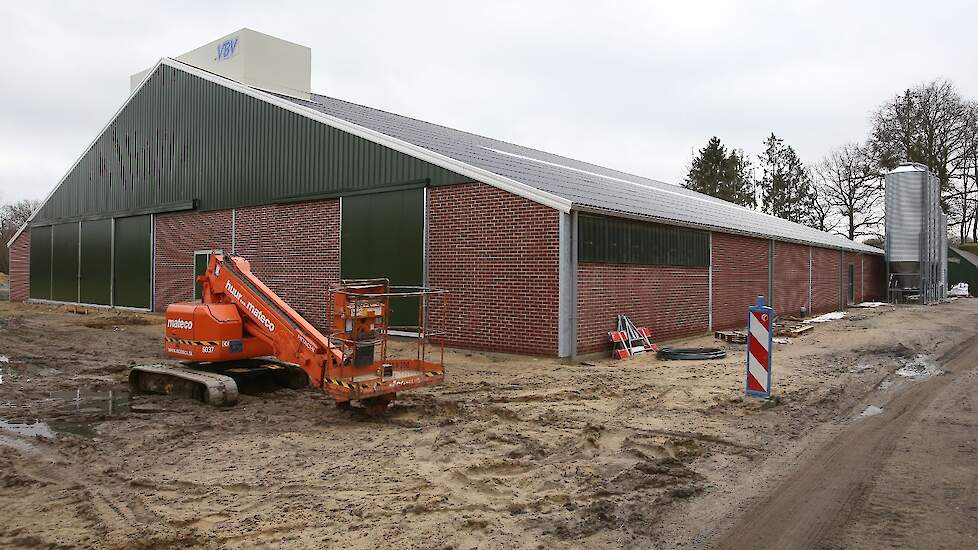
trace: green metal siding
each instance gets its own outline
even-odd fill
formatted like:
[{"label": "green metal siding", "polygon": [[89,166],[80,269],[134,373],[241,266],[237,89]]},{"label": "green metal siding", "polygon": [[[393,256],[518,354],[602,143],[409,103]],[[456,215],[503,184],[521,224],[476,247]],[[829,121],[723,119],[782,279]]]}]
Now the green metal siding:
[{"label": "green metal siding", "polygon": [[968,284],[971,295],[978,295],[978,266],[972,263],[969,259],[965,258],[952,248],[948,248],[948,288],[956,284],[963,282]]},{"label": "green metal siding", "polygon": [[145,215],[116,219],[114,242],[114,272],[113,276],[114,306],[150,308],[152,300],[152,227],[150,215]]},{"label": "green metal siding", "polygon": [[613,218],[592,216],[580,216],[578,223],[578,235],[579,239],[578,258],[580,262],[623,264],[693,266],[708,266],[710,257],[708,232],[673,226]]},{"label": "green metal siding", "polygon": [[74,302],[78,300],[78,274],[79,230],[78,223],[57,224],[53,227],[52,258],[52,299],[60,301],[70,301]]},{"label": "green metal siding", "polygon": [[51,244],[52,226],[31,228],[30,255],[30,281],[29,286],[31,298],[40,299],[51,299]]},{"label": "green metal siding", "polygon": [[81,241],[80,290],[80,301],[87,304],[109,305],[111,297],[110,287],[112,258],[111,252],[112,219],[82,221],[80,237]]},{"label": "green metal siding", "polygon": [[162,204],[180,204],[197,199],[199,209],[209,210],[262,204],[308,196],[332,196],[425,180],[434,185],[465,182],[470,179],[299,115],[168,66],[161,66],[90,148],[36,217],[35,225],[73,217],[150,209]]},{"label": "green metal siding", "polygon": [[[407,190],[349,197],[342,198],[341,255],[341,277],[346,279],[387,277],[393,285],[420,286],[423,282],[424,198],[424,189]],[[390,325],[405,326],[416,326],[418,319],[418,303],[416,299],[402,299],[391,300]]]}]

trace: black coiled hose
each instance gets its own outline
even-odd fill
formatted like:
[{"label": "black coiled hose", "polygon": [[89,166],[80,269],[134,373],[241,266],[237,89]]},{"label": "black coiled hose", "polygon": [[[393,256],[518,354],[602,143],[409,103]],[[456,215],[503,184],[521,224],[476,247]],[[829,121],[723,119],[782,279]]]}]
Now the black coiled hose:
[{"label": "black coiled hose", "polygon": [[718,348],[674,348],[664,347],[659,350],[656,358],[668,360],[701,360],[718,359],[726,357],[726,352]]}]

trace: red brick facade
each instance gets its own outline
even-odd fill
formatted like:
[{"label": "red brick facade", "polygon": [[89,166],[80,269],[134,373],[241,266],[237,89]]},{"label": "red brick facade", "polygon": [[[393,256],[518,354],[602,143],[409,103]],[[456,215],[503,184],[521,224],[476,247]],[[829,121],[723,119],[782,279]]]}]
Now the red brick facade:
[{"label": "red brick facade", "polygon": [[164,311],[169,304],[176,302],[188,302],[193,300],[194,274],[194,252],[198,250],[219,249],[230,252],[231,248],[231,225],[232,215],[230,210],[203,212],[193,211],[154,215],[155,255],[154,259],[155,281],[153,304],[156,311]]},{"label": "red brick facade", "polygon": [[863,261],[863,272],[864,300],[869,301],[881,301],[885,299],[886,295],[885,267],[883,256],[871,255],[862,255]]},{"label": "red brick facade", "polygon": [[746,323],[747,307],[753,304],[757,295],[768,296],[768,274],[769,240],[713,232],[712,239],[713,294],[713,329],[741,327]]},{"label": "red brick facade", "polygon": [[340,211],[338,199],[305,203],[251,207],[236,210],[235,237],[235,252],[250,260],[252,271],[272,290],[316,328],[326,330],[329,286],[340,281]]},{"label": "red brick facade", "polygon": [[23,302],[29,298],[30,248],[30,230],[27,229],[13,242],[9,249],[9,301],[14,302]]},{"label": "red brick facade", "polygon": [[773,306],[778,315],[799,315],[802,307],[811,312],[811,307],[809,303],[809,265],[811,246],[775,241],[774,254],[774,293]]},{"label": "red brick facade", "polygon": [[841,304],[842,278],[841,263],[843,254],[838,250],[812,247],[812,285],[813,303],[812,312],[817,313],[823,313],[838,310]]},{"label": "red brick facade", "polygon": [[485,184],[464,184],[429,189],[428,285],[450,291],[443,307],[433,307],[433,319],[440,319],[451,332],[447,344],[466,348],[545,355],[557,355],[559,212]]},{"label": "red brick facade", "polygon": [[610,348],[607,332],[614,329],[616,314],[626,314],[635,324],[651,329],[654,339],[661,340],[708,331],[708,268],[596,264],[580,264],[577,271],[578,297],[578,318],[577,323],[578,353],[588,353]]},{"label": "red brick facade", "polygon": [[[339,280],[339,200],[329,200],[297,204],[260,206],[212,212],[186,212],[156,215],[156,240],[154,309],[163,312],[170,303],[192,300],[194,268],[194,252],[198,250],[219,249],[240,254],[250,261],[252,270],[268,286],[320,330],[326,326],[327,287]],[[232,239],[232,216],[234,232]]]},{"label": "red brick facade", "polygon": [[[558,350],[559,212],[487,185],[472,183],[428,189],[427,284],[450,291],[445,302],[432,307],[432,318],[448,331],[447,344],[454,347],[555,356]],[[212,249],[232,250],[250,260],[254,273],[316,327],[325,329],[329,286],[340,279],[340,200],[324,200],[305,203],[248,207],[233,211],[168,213],[155,215],[154,308],[162,312],[172,302],[193,300],[194,251]],[[628,314],[637,324],[650,328],[656,341],[703,333],[710,329],[710,268],[582,263],[577,268],[577,353],[588,353],[609,349],[607,334],[619,313]],[[803,305],[818,313],[837,310],[846,291],[846,265],[854,264],[857,301],[884,298],[884,262],[880,256],[845,253],[835,250],[781,242],[774,242],[774,306],[780,315],[797,315]],[[756,295],[768,295],[770,240],[719,233],[712,233],[712,328],[741,328]],[[26,230],[11,247],[11,301],[24,301],[29,295],[30,233]]]}]

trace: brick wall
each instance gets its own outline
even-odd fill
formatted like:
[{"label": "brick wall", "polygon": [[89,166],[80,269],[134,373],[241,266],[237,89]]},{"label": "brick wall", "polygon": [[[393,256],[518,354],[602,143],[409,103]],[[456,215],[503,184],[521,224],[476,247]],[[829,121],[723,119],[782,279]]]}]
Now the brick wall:
[{"label": "brick wall", "polygon": [[154,309],[163,312],[169,304],[176,302],[185,302],[193,300],[194,270],[194,254],[195,250],[220,249],[226,251],[231,251],[231,210],[209,212],[192,211],[154,215],[155,225],[155,251],[154,266],[155,270]]},{"label": "brick wall", "polygon": [[434,321],[440,320],[451,333],[447,345],[476,349],[546,355],[557,355],[559,212],[485,184],[465,184],[431,188],[429,198],[428,285],[449,290],[445,304],[432,308]]},{"label": "brick wall", "polygon": [[774,257],[774,293],[773,306],[777,315],[787,315],[798,316],[803,306],[810,311],[809,296],[809,272],[810,246],[776,241]]},{"label": "brick wall", "polygon": [[644,326],[652,331],[653,339],[659,341],[686,335],[702,333],[708,331],[708,268],[596,264],[579,264],[577,272],[578,286],[578,353],[587,353],[610,349],[608,331],[614,329],[617,314],[626,314],[638,326]]},{"label": "brick wall", "polygon": [[842,288],[841,279],[841,252],[836,250],[812,247],[812,273],[813,313],[822,313],[839,310],[840,300]]},{"label": "brick wall", "polygon": [[719,233],[712,234],[713,293],[713,329],[740,328],[746,324],[747,307],[753,304],[757,295],[768,295],[768,266],[769,240]]},{"label": "brick wall", "polygon": [[863,255],[863,262],[864,300],[869,301],[881,301],[885,299],[885,266],[883,256],[871,255]]},{"label": "brick wall", "polygon": [[9,301],[14,302],[23,302],[29,298],[30,246],[30,229],[25,229],[9,249]]},{"label": "brick wall", "polygon": [[283,205],[269,205],[236,209],[235,252],[250,261],[253,273],[315,327],[322,331],[326,330],[328,294],[328,286],[339,282],[340,256],[340,212],[338,199]]}]

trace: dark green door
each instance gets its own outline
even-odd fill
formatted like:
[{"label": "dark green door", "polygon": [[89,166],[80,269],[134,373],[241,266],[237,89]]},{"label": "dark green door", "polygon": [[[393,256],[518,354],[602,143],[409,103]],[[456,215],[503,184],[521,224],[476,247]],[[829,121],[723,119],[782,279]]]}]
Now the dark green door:
[{"label": "dark green door", "polygon": [[52,258],[52,299],[67,302],[78,302],[79,235],[79,226],[77,222],[53,225]]},{"label": "dark green door", "polygon": [[81,303],[104,305],[109,305],[111,296],[111,239],[112,223],[111,219],[82,222],[81,231],[80,299]]},{"label": "dark green door", "polygon": [[48,226],[30,228],[30,271],[29,294],[32,299],[51,299],[51,249],[52,227]]},{"label": "dark green door", "polygon": [[[342,199],[341,256],[341,277],[345,279],[374,278],[386,277],[395,285],[420,286],[423,282],[424,194],[424,189],[415,189],[346,197]],[[418,313],[418,304],[416,299],[391,300],[390,326],[413,327],[417,325]]]},{"label": "dark green door", "polygon": [[114,241],[114,306],[150,308],[152,303],[152,266],[151,215],[116,218]]}]

